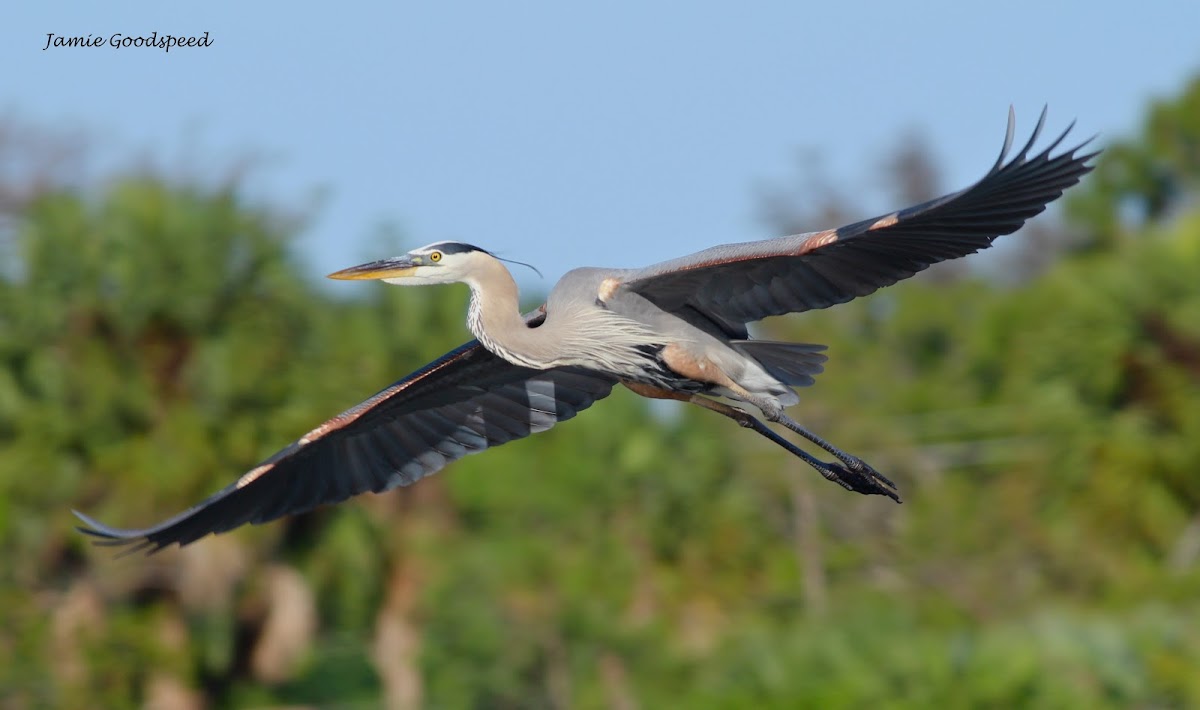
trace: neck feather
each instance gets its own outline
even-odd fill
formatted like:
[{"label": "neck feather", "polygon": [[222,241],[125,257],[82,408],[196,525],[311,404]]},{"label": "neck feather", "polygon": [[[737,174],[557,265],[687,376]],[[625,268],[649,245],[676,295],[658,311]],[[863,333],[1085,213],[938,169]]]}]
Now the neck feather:
[{"label": "neck feather", "polygon": [[536,331],[527,327],[519,309],[519,292],[516,284],[506,267],[494,258],[487,257],[467,282],[472,291],[468,316],[468,327],[478,340],[491,352],[514,364],[535,368],[547,367],[551,364],[538,356],[540,343],[535,335]]}]

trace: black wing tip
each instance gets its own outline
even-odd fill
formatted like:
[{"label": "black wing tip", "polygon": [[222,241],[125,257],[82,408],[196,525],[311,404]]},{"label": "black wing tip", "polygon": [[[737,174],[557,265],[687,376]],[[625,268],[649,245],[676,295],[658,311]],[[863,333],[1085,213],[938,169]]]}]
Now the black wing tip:
[{"label": "black wing tip", "polygon": [[[1029,153],[1037,142],[1044,127],[1048,114],[1048,106],[1044,106],[1032,134],[1024,146],[1010,159],[1008,154],[1013,138],[1013,122],[1015,115],[1010,105],[1009,126],[1002,152],[995,165],[975,187],[1000,174],[1015,174],[1028,169],[1045,170],[1049,166],[1057,166],[1058,170],[1067,170],[1070,175],[1060,175],[1063,190],[1078,183],[1079,179],[1095,168],[1088,162],[1102,153],[1102,148],[1081,155],[1077,154],[1098,138],[1098,134],[1094,134],[1073,147],[1054,154],[1076,125],[1077,120],[1070,121],[1065,130],[1037,155],[1030,157]],[[1062,195],[1061,191],[1048,200],[1056,199]]]},{"label": "black wing tip", "polygon": [[128,530],[115,528],[108,526],[77,510],[71,509],[72,514],[84,524],[75,526],[77,531],[92,538],[92,543],[97,546],[104,547],[126,548],[117,555],[118,558],[123,557],[143,551],[148,555],[162,550],[166,545],[152,539],[143,530]]},{"label": "black wing tip", "polygon": [[[1016,114],[1014,106],[1009,104],[1006,135],[999,155],[989,174],[993,174],[1011,166],[1019,165],[1027,161],[1029,152],[1037,142],[1046,124],[1049,108],[1048,104],[1043,105],[1036,125],[1029,139],[1019,152],[1010,161],[1008,157],[1015,137],[1016,123]],[[1084,141],[1056,157],[1065,157],[1082,164],[1097,156],[1103,150],[1097,150],[1091,153],[1077,157],[1073,155],[1097,139],[1099,134],[1093,134]],[[1077,119],[1072,119],[1058,137],[1040,155],[1047,157],[1064,141],[1077,124]]]},{"label": "black wing tip", "polygon": [[1026,161],[1029,153],[1040,137],[1045,125],[1048,115],[1048,105],[1044,105],[1037,122],[1027,142],[1014,158],[1012,163],[1021,163]]},{"label": "black wing tip", "polygon": [[1016,114],[1014,105],[1009,105],[1005,138],[1000,152],[997,159],[989,173],[993,173],[1001,169],[1004,165],[1008,154],[1011,149],[1013,141],[1015,137],[1016,125]]},{"label": "black wing tip", "polygon": [[84,524],[75,526],[76,530],[84,534],[104,540],[118,540],[125,539],[129,537],[125,532],[105,525],[78,510],[72,509],[71,513]]}]

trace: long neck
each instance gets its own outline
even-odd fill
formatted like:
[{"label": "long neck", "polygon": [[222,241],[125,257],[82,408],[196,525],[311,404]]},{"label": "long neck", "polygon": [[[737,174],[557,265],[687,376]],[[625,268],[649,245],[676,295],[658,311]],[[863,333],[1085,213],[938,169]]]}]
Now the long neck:
[{"label": "long neck", "polygon": [[535,368],[549,367],[553,364],[539,356],[542,344],[536,334],[536,330],[527,327],[519,309],[519,295],[517,285],[508,270],[497,259],[485,258],[467,282],[471,289],[471,296],[468,317],[468,327],[478,340],[491,352],[514,364]]}]

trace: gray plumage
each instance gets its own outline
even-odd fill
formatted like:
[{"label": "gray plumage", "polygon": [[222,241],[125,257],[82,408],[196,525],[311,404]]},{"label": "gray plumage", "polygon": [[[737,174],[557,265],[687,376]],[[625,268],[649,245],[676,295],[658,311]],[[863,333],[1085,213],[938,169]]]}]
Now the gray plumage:
[{"label": "gray plumage", "polygon": [[[751,339],[746,325],[768,316],[824,308],[868,294],[944,260],[960,257],[990,246],[995,238],[1015,231],[1089,171],[1090,154],[1076,156],[1082,145],[1054,156],[1067,131],[1042,152],[1029,156],[1045,121],[1045,111],[1028,143],[1006,163],[1014,128],[1012,111],[1001,157],[983,179],[965,190],[886,215],[835,229],[756,242],[720,246],[641,269],[576,269],[563,276],[538,311],[521,316],[516,285],[501,260],[481,248],[458,242],[438,242],[397,257],[342,270],[333,278],[376,279],[403,285],[466,282],[473,292],[467,320],[475,339],[308,433],[200,504],[153,527],[129,530],[110,528],[76,512],[87,526],[79,529],[108,543],[152,551],[251,523],[260,523],[367,492],[410,484],[465,455],[543,431],[589,407],[619,383],[644,396],[682,400],[715,411],[770,439],[848,490],[899,499],[893,483],[863,461],[840,450],[794,422],[783,410],[799,400],[793,388],[812,385],[824,362],[823,346]],[[835,461],[824,461],[802,450],[738,405],[749,406],[830,453]]]}]

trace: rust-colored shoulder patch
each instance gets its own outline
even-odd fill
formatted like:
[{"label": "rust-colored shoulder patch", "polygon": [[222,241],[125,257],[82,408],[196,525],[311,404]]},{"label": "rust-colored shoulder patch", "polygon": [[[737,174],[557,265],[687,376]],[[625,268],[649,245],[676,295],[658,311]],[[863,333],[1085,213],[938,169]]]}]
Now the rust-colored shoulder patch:
[{"label": "rust-colored shoulder patch", "polygon": [[838,241],[838,235],[837,230],[826,230],[815,234],[804,242],[798,254],[802,255],[829,245]]},{"label": "rust-colored shoulder patch", "polygon": [[[350,410],[339,414],[331,418],[307,433],[296,442],[301,446],[305,446],[343,427],[357,419],[368,407],[364,407],[360,410],[361,404]],[[374,404],[370,399],[365,404],[369,403]]]},{"label": "rust-colored shoulder patch", "polygon": [[898,223],[898,213],[892,213],[877,220],[867,229],[872,230],[880,229],[890,227]]},{"label": "rust-colored shoulder patch", "polygon": [[236,488],[240,489],[256,480],[272,468],[274,464],[263,464],[251,470],[239,478],[236,483]]},{"label": "rust-colored shoulder patch", "polygon": [[621,285],[621,281],[613,277],[608,277],[601,282],[598,293],[598,298],[603,302],[608,302],[614,296],[616,291]]}]

